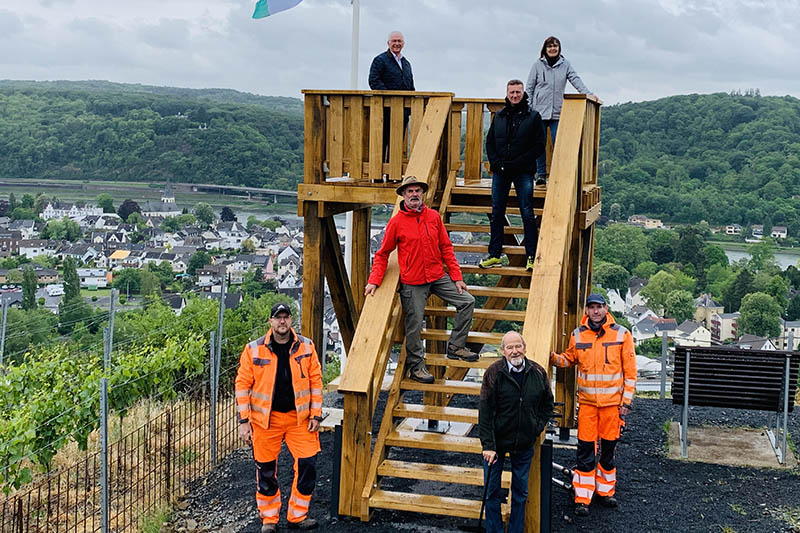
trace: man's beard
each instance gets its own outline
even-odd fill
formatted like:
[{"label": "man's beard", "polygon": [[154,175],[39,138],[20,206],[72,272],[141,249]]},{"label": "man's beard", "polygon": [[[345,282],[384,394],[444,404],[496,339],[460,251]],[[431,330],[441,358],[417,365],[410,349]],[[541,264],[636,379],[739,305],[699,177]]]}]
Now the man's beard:
[{"label": "man's beard", "polygon": [[523,354],[518,356],[511,356],[509,360],[510,363],[515,367],[521,367],[524,362],[524,358]]}]

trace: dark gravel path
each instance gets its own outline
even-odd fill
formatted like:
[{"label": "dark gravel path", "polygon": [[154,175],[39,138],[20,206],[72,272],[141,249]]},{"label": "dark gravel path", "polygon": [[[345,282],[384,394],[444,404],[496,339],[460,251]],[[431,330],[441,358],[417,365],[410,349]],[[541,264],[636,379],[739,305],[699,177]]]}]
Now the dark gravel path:
[{"label": "dark gravel path", "polygon": [[[566,493],[555,487],[551,504],[553,531],[632,532],[800,532],[800,470],[764,469],[722,466],[666,459],[665,421],[679,419],[679,410],[668,401],[637,399],[624,436],[617,449],[619,507],[611,510],[592,505],[590,518],[572,520],[572,505]],[[175,530],[185,530],[189,518],[203,531],[258,532],[260,527],[254,502],[254,474],[250,449],[242,449],[227,457],[218,468],[191,488],[186,509],[178,512],[173,524]],[[338,519],[329,516],[332,467],[333,433],[323,433],[321,437],[323,451],[318,459],[318,482],[312,502],[311,516],[323,522],[322,531],[353,531],[363,529],[378,532],[417,531],[458,531],[459,527],[475,521],[377,509],[369,525],[348,518]],[[767,416],[764,412],[692,408],[691,425],[705,425],[762,427]],[[391,480],[387,487],[411,489],[424,493],[481,498],[479,487],[447,486],[404,480]],[[449,462],[453,464],[476,463],[476,458],[454,453],[412,451],[392,452],[391,457],[423,459],[425,453],[438,453],[438,462]],[[285,512],[291,477],[291,458],[284,448],[279,465]],[[795,449],[800,449],[800,410],[796,410],[790,419],[789,430]],[[570,466],[574,463],[574,450],[555,449],[554,461]],[[326,398],[326,404],[341,402],[334,397]],[[468,406],[471,399],[467,398],[455,405]]]}]

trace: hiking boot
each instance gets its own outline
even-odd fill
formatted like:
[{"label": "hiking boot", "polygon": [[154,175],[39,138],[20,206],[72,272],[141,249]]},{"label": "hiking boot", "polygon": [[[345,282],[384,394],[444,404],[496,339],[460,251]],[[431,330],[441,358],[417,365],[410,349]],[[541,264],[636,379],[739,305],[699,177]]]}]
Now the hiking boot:
[{"label": "hiking boot", "polygon": [[533,271],[535,258],[532,256],[528,256],[527,259],[526,266],[526,270],[529,271]]},{"label": "hiking boot", "polygon": [[618,503],[614,496],[602,496],[598,495],[597,498],[598,502],[605,507],[614,508],[612,507],[617,507]]},{"label": "hiking boot", "polygon": [[299,522],[288,522],[288,529],[308,530],[315,529],[320,525],[317,521],[311,518],[306,518]]},{"label": "hiking boot", "polygon": [[577,516],[588,516],[589,514],[589,508],[586,504],[580,503],[579,503],[575,505],[574,514]]},{"label": "hiking boot", "polygon": [[273,533],[277,531],[277,524],[271,523],[266,523],[262,525],[260,532],[263,533]]},{"label": "hiking boot", "polygon": [[486,258],[479,262],[478,266],[483,269],[499,266],[502,266],[502,258],[498,257],[487,256]]},{"label": "hiking boot", "polygon": [[466,362],[475,362],[480,358],[479,354],[472,351],[466,347],[457,347],[453,345],[448,345],[447,354],[447,358],[455,360],[459,359]]},{"label": "hiking boot", "polygon": [[547,174],[542,175],[538,174],[537,173],[535,182],[535,186],[545,186],[547,183]]},{"label": "hiking boot", "polygon": [[422,383],[429,384],[434,383],[435,379],[428,371],[424,364],[419,367],[410,371],[408,376],[413,380]]}]

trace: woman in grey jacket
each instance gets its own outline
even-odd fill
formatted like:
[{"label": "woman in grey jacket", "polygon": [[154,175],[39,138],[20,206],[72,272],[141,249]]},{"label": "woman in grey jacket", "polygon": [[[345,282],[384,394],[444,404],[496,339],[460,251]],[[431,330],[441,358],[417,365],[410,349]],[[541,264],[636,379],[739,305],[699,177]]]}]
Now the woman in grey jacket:
[{"label": "woman in grey jacket", "polygon": [[[550,36],[544,41],[540,54],[540,58],[534,62],[529,74],[526,86],[531,108],[541,115],[546,130],[549,129],[552,141],[554,144],[562,106],[565,87],[567,80],[580,93],[591,94],[569,62],[561,54],[561,43],[556,37]],[[546,162],[546,152],[537,159],[537,185],[545,184],[547,175]]]}]

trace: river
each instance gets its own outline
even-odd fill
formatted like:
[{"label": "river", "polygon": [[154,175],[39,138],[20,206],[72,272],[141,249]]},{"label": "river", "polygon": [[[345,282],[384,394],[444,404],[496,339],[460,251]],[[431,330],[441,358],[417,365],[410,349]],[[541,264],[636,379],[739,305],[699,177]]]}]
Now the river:
[{"label": "river", "polygon": [[[782,270],[786,270],[789,266],[793,265],[797,266],[800,259],[800,250],[798,253],[778,252],[774,254],[776,260]],[[738,261],[744,258],[750,259],[750,254],[745,251],[725,249],[725,252],[728,258],[731,263]]]}]

